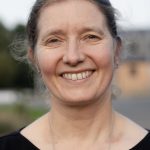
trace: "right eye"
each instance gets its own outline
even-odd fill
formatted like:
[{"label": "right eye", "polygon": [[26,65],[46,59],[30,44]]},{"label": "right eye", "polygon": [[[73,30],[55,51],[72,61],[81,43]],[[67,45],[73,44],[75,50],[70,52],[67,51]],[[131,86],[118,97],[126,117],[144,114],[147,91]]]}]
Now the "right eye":
[{"label": "right eye", "polygon": [[61,44],[61,40],[58,38],[50,38],[48,39],[47,39],[45,43],[46,45],[47,46],[52,47],[56,47],[60,45]]},{"label": "right eye", "polygon": [[54,43],[59,42],[59,40],[55,38],[53,39],[51,39],[46,42],[50,43]]}]

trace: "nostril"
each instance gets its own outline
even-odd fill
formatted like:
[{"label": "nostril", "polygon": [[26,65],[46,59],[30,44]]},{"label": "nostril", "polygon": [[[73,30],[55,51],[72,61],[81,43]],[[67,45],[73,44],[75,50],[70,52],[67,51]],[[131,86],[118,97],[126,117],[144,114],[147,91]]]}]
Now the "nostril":
[{"label": "nostril", "polygon": [[83,62],[85,60],[85,56],[83,55],[65,55],[63,58],[63,62],[67,64],[73,65],[74,66],[78,64]]},{"label": "nostril", "polygon": [[85,58],[83,51],[80,47],[80,46],[77,40],[73,38],[72,38],[68,41],[67,45],[66,50],[64,53],[63,62],[71,65],[77,65],[79,63],[83,62]]}]

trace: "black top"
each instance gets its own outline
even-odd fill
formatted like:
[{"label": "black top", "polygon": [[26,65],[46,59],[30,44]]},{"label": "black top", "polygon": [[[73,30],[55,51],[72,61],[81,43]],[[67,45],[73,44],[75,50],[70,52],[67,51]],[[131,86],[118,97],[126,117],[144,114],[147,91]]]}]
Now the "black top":
[{"label": "black top", "polygon": [[[40,150],[27,139],[21,134],[20,135],[20,131],[21,130],[17,131],[8,135],[6,135],[2,137],[0,137],[0,150]],[[150,150],[150,130],[147,135],[135,146],[131,149],[129,150]]]}]

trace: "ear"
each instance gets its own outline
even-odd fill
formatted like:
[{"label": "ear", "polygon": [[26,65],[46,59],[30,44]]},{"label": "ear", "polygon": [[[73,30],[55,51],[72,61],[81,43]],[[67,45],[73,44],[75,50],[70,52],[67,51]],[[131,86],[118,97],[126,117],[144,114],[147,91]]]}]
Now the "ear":
[{"label": "ear", "polygon": [[120,37],[117,37],[116,40],[116,44],[114,54],[114,62],[116,67],[118,67],[118,66],[120,62],[120,58],[122,46],[122,41]]},{"label": "ear", "polygon": [[33,49],[29,48],[27,54],[27,55],[29,59],[32,63],[33,64],[35,64],[35,61]]},{"label": "ear", "polygon": [[27,55],[29,59],[33,65],[34,67],[32,68],[36,70],[34,71],[38,71],[36,72],[40,74],[40,70],[38,65],[37,64],[35,57],[35,55],[33,49],[29,48],[27,54]]}]

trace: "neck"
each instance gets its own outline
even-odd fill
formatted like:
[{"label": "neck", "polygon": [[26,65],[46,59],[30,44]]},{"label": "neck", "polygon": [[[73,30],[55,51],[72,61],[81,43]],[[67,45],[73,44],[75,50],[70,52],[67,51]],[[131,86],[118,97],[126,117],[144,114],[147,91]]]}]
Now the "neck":
[{"label": "neck", "polygon": [[63,106],[53,104],[51,110],[49,114],[49,121],[52,129],[55,135],[57,135],[57,139],[70,139],[70,137],[77,139],[81,140],[80,141],[84,139],[84,141],[89,138],[92,140],[92,139],[96,139],[103,142],[107,141],[109,136],[112,124],[112,118],[113,114],[111,102],[111,96],[107,96],[104,101],[98,101],[92,104],[82,107],[66,107],[68,106],[61,107]]}]

